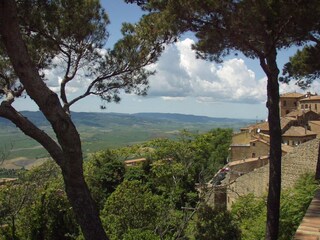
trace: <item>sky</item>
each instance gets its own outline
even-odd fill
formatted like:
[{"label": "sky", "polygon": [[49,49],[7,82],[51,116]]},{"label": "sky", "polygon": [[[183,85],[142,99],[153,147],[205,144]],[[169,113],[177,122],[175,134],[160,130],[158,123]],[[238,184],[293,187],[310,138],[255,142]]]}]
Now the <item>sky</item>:
[{"label": "sky", "polygon": [[[261,120],[267,118],[266,99],[266,77],[259,64],[258,60],[247,59],[241,54],[229,56],[220,64],[215,63],[195,58],[195,53],[190,47],[196,40],[192,34],[186,34],[173,45],[167,46],[158,62],[148,68],[157,72],[149,78],[150,88],[146,97],[122,94],[120,104],[108,103],[105,110],[100,110],[101,100],[97,97],[89,97],[73,105],[71,111],[92,112],[110,112],[127,113],[150,112],[177,113],[199,115],[214,117],[241,118]],[[102,4],[109,16],[111,22],[108,28],[110,35],[106,47],[112,48],[113,44],[121,37],[120,31],[122,22],[137,22],[143,13],[135,4],[125,4],[123,0],[101,0]],[[72,97],[82,93],[86,84],[86,79],[77,79],[67,90]],[[281,71],[283,66],[296,51],[295,47],[278,52],[278,66]],[[30,99],[17,99],[13,105],[19,110],[38,110]],[[53,90],[57,89],[60,78],[59,71],[46,72],[49,79],[48,83]],[[303,92],[293,83],[289,85],[280,84],[280,93],[296,91]],[[309,91],[314,92],[319,92],[319,83],[315,81]]]}]

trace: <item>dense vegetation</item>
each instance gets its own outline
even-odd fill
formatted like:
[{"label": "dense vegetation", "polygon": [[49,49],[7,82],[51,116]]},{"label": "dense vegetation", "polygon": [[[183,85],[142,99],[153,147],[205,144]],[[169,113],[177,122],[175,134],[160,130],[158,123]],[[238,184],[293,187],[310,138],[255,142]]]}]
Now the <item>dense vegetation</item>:
[{"label": "dense vegetation", "polygon": [[0,178],[13,178],[18,177],[20,172],[24,170],[23,169],[19,170],[12,169],[0,168]]},{"label": "dense vegetation", "polygon": [[[200,202],[195,183],[207,181],[226,162],[232,131],[231,129],[216,129],[202,135],[183,131],[176,140],[164,139],[153,140],[143,144],[111,150],[101,151],[91,155],[84,167],[86,179],[93,196],[99,207],[102,221],[105,228],[111,239],[169,239],[176,238],[180,239],[194,236],[196,220],[195,213],[199,206]],[[47,162],[41,166],[33,169],[22,174],[18,181],[0,189],[1,234],[3,239],[72,239],[81,236],[63,188],[62,178],[57,167],[50,162]],[[131,167],[125,167],[123,160],[138,157],[144,157],[148,160],[139,165]],[[190,218],[194,223],[190,225]]]},{"label": "dense vegetation", "polygon": [[[94,199],[98,204],[103,225],[110,239],[143,240],[178,239],[204,240],[217,239],[259,239],[264,236],[265,206],[265,199],[257,200],[250,195],[242,198],[236,204],[232,213],[221,209],[214,209],[207,205],[203,197],[196,189],[196,183],[206,182],[213,176],[216,171],[224,165],[227,158],[232,131],[228,129],[216,129],[203,134],[196,134],[185,131],[180,133],[178,139],[158,139],[134,146],[102,151],[92,154],[84,166],[86,179]],[[0,240],[40,239],[50,240],[67,239],[83,239],[82,235],[64,191],[62,178],[59,168],[49,160],[42,165],[31,170],[20,173],[19,179],[0,188]],[[309,177],[305,177],[298,184],[296,189],[283,193],[282,219],[283,237],[288,232],[293,233],[314,193],[315,186]],[[145,157],[147,160],[135,166],[125,167],[124,159],[136,158]]]},{"label": "dense vegetation", "polygon": [[[280,215],[280,224],[279,239],[284,240],[291,239],[300,223],[308,207],[310,202],[314,196],[316,188],[318,190],[318,183],[314,180],[314,176],[310,174],[302,175],[293,189],[288,189],[282,192],[281,196]],[[265,239],[266,200],[267,197],[257,198],[252,194],[241,197],[239,199],[233,206],[232,213],[236,221],[239,225],[242,233],[242,239],[255,240]]]}]

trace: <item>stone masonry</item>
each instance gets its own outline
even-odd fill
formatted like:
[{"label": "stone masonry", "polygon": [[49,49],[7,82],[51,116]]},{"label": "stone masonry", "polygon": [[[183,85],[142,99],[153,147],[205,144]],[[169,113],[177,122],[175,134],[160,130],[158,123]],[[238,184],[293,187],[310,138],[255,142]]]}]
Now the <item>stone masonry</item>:
[{"label": "stone masonry", "polygon": [[[298,146],[291,152],[285,155],[282,159],[282,189],[292,187],[300,176],[305,173],[315,173],[317,160],[319,143],[319,139],[314,139],[314,140],[304,143]],[[249,193],[253,193],[256,197],[260,197],[266,194],[268,189],[269,167],[269,163],[267,165],[257,168],[252,171],[245,174],[233,180],[227,177],[222,184],[226,186],[227,192],[226,196],[227,208],[231,210],[231,205],[235,202],[238,197]]]}]

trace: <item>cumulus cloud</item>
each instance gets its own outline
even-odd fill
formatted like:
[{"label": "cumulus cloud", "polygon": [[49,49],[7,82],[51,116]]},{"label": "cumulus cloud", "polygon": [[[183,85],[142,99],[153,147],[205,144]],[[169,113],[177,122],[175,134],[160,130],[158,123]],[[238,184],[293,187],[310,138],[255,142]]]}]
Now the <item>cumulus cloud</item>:
[{"label": "cumulus cloud", "polygon": [[313,93],[318,93],[319,95],[320,83],[319,81],[313,81],[309,89],[303,90],[297,85],[295,81],[292,81],[288,84],[280,83],[279,88],[279,90],[280,94],[289,92],[293,92],[306,93],[308,91],[312,92]]},{"label": "cumulus cloud", "polygon": [[266,79],[256,79],[254,72],[248,68],[243,60],[238,58],[231,59],[219,64],[218,64],[195,58],[195,53],[190,47],[194,42],[190,39],[185,39],[167,48],[158,62],[151,67],[152,70],[156,70],[156,74],[150,78],[150,87],[149,96],[159,96],[167,100],[177,98],[180,100],[184,97],[195,97],[200,102],[231,102],[254,103],[265,101],[266,91]]},{"label": "cumulus cloud", "polygon": [[[195,51],[190,48],[194,41],[188,38],[167,47],[158,62],[148,67],[151,70],[156,70],[156,74],[150,77],[150,87],[148,95],[152,97],[159,97],[163,100],[168,101],[182,101],[189,97],[193,97],[199,102],[225,102],[248,103],[261,103],[266,101],[266,92],[267,78],[257,79],[255,73],[246,64],[244,60],[240,58],[235,58],[227,60],[220,64],[199,59],[196,59]],[[46,83],[53,91],[60,92],[60,85],[65,69],[63,60],[57,56],[52,62],[58,67],[48,70],[43,70],[47,80]],[[84,76],[84,68],[81,74],[69,83],[66,88],[67,94],[78,93],[82,93],[91,81]],[[285,84],[280,84],[280,93],[289,92],[304,92],[292,81],[289,85]],[[315,81],[311,90],[314,89],[320,89],[320,83]],[[102,55],[106,54],[106,50],[102,49],[98,52]]]}]

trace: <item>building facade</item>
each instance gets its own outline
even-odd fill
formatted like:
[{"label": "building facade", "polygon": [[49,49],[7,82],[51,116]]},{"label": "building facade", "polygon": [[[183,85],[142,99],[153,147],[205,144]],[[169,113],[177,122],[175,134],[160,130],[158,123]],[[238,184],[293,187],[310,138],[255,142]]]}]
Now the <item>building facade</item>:
[{"label": "building facade", "polygon": [[287,93],[280,95],[280,100],[279,104],[280,110],[280,116],[283,117],[287,115],[289,113],[297,109],[298,108],[299,100],[305,96],[304,94],[293,92],[295,93]]}]

